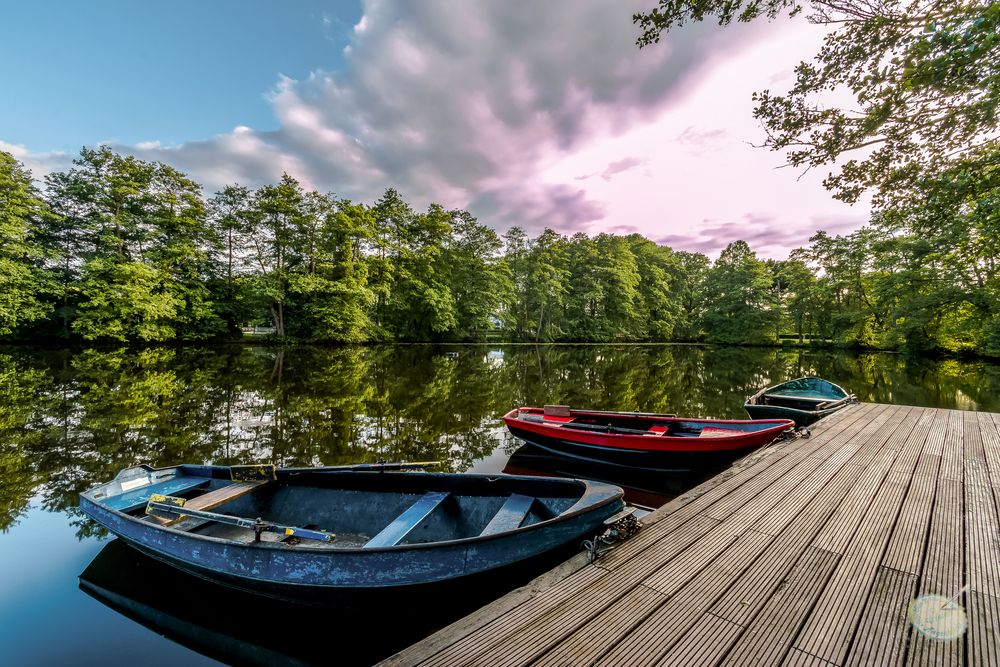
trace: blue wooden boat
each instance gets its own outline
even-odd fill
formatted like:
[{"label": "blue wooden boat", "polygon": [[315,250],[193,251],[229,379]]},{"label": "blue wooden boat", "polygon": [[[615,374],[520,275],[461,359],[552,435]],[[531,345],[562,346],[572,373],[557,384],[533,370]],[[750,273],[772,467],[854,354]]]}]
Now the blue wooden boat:
[{"label": "blue wooden boat", "polygon": [[80,508],[98,523],[140,551],[196,575],[242,589],[294,600],[321,600],[331,594],[417,587],[481,574],[554,551],[602,531],[604,520],[624,508],[620,487],[587,481],[512,476],[310,468],[238,467],[183,465],[159,469],[141,465],[121,471],[113,480],[80,494]]},{"label": "blue wooden boat", "polygon": [[771,419],[780,418],[793,420],[798,427],[807,426],[855,401],[855,397],[838,385],[818,377],[802,377],[763,389],[747,399],[744,407],[752,419]]}]

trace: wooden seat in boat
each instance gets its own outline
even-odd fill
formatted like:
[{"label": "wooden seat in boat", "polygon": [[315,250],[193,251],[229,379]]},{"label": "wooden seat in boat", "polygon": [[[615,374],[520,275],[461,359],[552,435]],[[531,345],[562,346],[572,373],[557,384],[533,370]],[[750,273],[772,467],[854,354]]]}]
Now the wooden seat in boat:
[{"label": "wooden seat in boat", "polygon": [[508,498],[498,512],[490,521],[480,534],[482,536],[490,535],[508,531],[518,528],[527,516],[535,502],[536,498],[515,493]]},{"label": "wooden seat in boat", "polygon": [[365,544],[363,548],[374,548],[395,546],[427,518],[451,494],[447,492],[428,492],[419,499]]}]

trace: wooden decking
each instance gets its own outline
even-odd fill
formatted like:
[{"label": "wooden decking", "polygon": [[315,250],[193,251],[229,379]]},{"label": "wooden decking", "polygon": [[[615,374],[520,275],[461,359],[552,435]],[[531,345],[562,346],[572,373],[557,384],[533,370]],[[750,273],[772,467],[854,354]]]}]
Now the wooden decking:
[{"label": "wooden decking", "polygon": [[[592,565],[563,565],[563,576],[547,575],[385,661],[389,665],[453,666],[658,665],[814,665],[1000,665],[1000,523],[997,508],[1000,480],[1000,414],[864,404],[845,409],[813,427],[813,437],[772,446],[649,515],[641,532]],[[912,599],[925,594],[955,595],[968,615],[968,631],[954,641],[931,640],[910,626],[907,609]]]}]

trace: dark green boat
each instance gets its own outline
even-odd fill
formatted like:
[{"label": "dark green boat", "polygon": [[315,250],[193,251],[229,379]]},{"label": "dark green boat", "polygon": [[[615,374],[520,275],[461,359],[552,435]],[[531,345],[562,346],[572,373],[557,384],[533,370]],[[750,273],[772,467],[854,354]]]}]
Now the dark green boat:
[{"label": "dark green boat", "polygon": [[794,420],[798,427],[807,426],[855,401],[855,397],[839,386],[821,378],[815,377],[802,377],[761,390],[747,399],[744,407],[752,419],[769,419],[782,418]]}]

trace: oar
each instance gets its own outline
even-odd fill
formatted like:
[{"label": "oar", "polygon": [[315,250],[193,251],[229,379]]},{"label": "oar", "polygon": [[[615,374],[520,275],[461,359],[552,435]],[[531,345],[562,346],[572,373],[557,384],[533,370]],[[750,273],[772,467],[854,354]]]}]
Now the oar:
[{"label": "oar", "polygon": [[835,401],[829,401],[816,405],[816,410],[824,410],[833,408],[838,406],[853,399],[853,395],[849,395]]},{"label": "oar", "polygon": [[423,469],[443,464],[445,461],[424,461],[422,462],[385,462],[354,464],[339,466],[317,467],[302,467],[284,468],[283,471],[295,473],[312,472],[369,471],[373,470],[378,471],[394,471]]},{"label": "oar", "polygon": [[[147,503],[146,513],[163,518],[173,518],[181,516],[191,517],[245,528],[255,531],[255,541],[260,541],[261,532],[270,532],[282,534],[286,537],[294,537],[327,542],[332,542],[336,539],[336,534],[321,531],[269,523],[264,521],[260,518],[250,519],[211,512],[184,508],[183,499],[166,496],[162,502],[151,500]],[[183,501],[179,505],[176,501]]]},{"label": "oar", "polygon": [[642,435],[648,433],[648,430],[633,429],[608,425],[567,422],[559,425],[563,428],[615,434]]},{"label": "oar", "polygon": [[649,417],[675,418],[677,415],[674,413],[656,413],[632,411],[617,411],[595,410],[591,410],[575,409],[576,412],[586,412],[624,416]]}]

